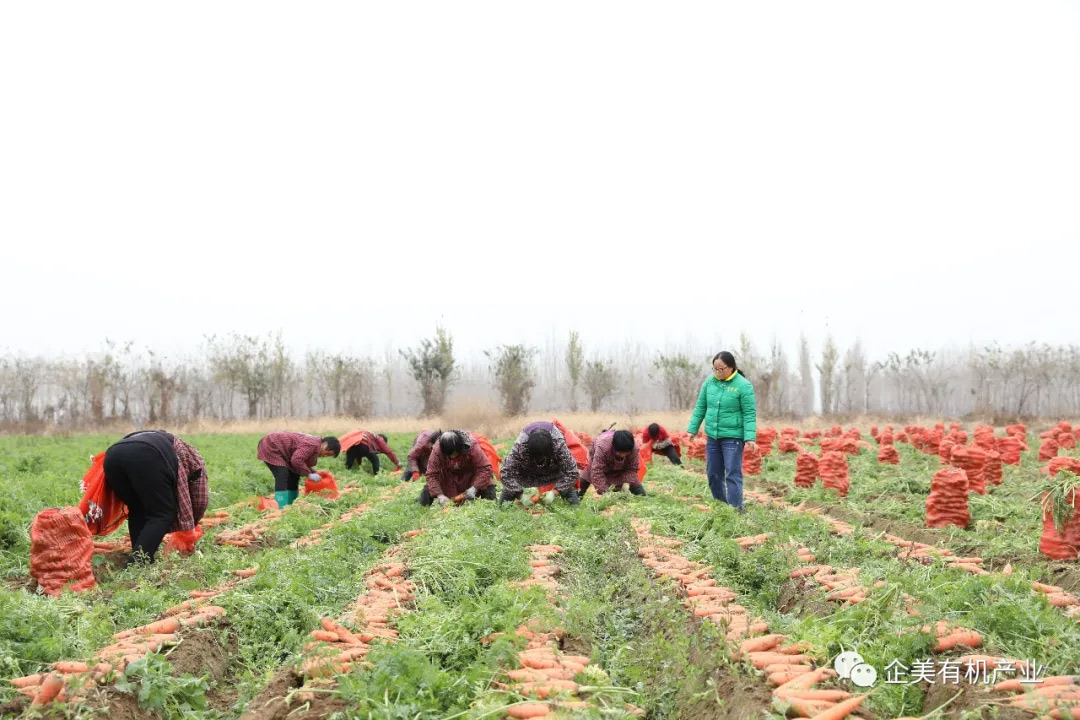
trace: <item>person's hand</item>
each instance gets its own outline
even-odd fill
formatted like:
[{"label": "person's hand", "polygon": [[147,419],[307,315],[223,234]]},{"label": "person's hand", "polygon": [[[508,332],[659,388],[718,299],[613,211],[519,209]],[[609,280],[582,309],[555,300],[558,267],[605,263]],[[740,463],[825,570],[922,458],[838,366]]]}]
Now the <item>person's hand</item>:
[{"label": "person's hand", "polygon": [[451,500],[445,495],[438,495],[437,500],[441,506],[445,506]]},{"label": "person's hand", "polygon": [[748,441],[745,443],[745,447],[753,451],[757,451],[757,446],[756,441]]},{"label": "person's hand", "polygon": [[470,500],[474,500],[477,495],[477,491],[475,487],[469,487],[465,494],[466,499]]},{"label": "person's hand", "polygon": [[308,479],[314,482],[320,481],[321,477],[317,472],[314,472],[308,475]]},{"label": "person's hand", "polygon": [[548,505],[552,504],[554,502],[555,494],[554,490],[550,490],[542,496],[542,500],[543,504]]},{"label": "person's hand", "polygon": [[413,477],[414,473],[412,471],[408,471],[403,474],[403,481],[406,482],[411,481]]},{"label": "person's hand", "polygon": [[530,493],[526,492],[521,495],[521,502],[524,507],[530,507],[533,503],[532,498]]}]

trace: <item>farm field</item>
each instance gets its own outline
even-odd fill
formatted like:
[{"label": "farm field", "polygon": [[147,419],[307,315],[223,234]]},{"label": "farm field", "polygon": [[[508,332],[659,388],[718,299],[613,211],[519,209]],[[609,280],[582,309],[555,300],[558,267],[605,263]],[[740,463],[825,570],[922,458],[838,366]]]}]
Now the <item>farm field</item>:
[{"label": "farm field", "polygon": [[[189,556],[167,553],[149,568],[120,569],[109,552],[94,557],[97,589],[52,598],[36,593],[28,569],[30,521],[42,508],[75,504],[90,457],[118,438],[102,436],[59,438],[0,437],[0,574],[0,678],[8,680],[50,671],[57,662],[95,662],[123,631],[155,623],[138,658],[71,700],[36,708],[11,682],[0,682],[0,715],[133,718],[481,718],[532,717],[733,719],[794,716],[885,718],[1066,717],[1075,686],[1024,684],[1022,693],[993,685],[1031,673],[1041,678],[1080,674],[1080,570],[1075,562],[1049,562],[1038,551],[1043,522],[1038,498],[1048,483],[1033,430],[1019,465],[1003,467],[1002,483],[969,497],[970,527],[926,528],[926,502],[941,459],[898,441],[898,465],[878,464],[878,446],[867,442],[848,457],[850,488],[845,498],[818,480],[809,488],[795,487],[796,453],[771,448],[758,475],[747,476],[745,514],[711,500],[701,461],[687,458],[681,469],[655,457],[645,478],[647,498],[620,493],[531,508],[480,501],[441,510],[417,506],[420,482],[402,483],[397,475],[344,468],[344,456],[318,464],[336,475],[341,497],[306,496],[283,512],[261,512],[247,500],[272,491],[271,476],[254,455],[259,435],[184,435],[207,460],[211,492],[210,515],[225,511]],[[879,675],[871,688],[815,671],[846,651],[856,651]],[[246,526],[255,540],[243,546],[218,542]],[[392,434],[389,443],[403,458],[414,435]],[[177,628],[156,625],[173,617],[192,617]],[[509,438],[492,439],[505,455]]]}]

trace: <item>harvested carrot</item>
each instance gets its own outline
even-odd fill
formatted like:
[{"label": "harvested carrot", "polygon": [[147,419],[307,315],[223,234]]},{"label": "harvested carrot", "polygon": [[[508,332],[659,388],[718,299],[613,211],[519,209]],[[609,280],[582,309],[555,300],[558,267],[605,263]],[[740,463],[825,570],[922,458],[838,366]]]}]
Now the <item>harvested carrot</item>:
[{"label": "harvested carrot", "polygon": [[315,630],[310,633],[311,636],[317,640],[333,643],[340,642],[340,636],[335,632],[330,632],[323,630]]},{"label": "harvested carrot", "polygon": [[774,670],[770,673],[769,668],[784,667],[786,666],[770,666],[764,669],[768,674],[768,681],[775,686],[781,686],[798,678],[811,671],[801,668],[807,668],[810,666],[794,666],[800,669]]},{"label": "harvested carrot", "polygon": [[804,673],[797,677],[780,686],[777,690],[784,690],[807,689],[818,683],[829,674],[828,668],[819,668],[808,673]]},{"label": "harvested carrot", "polygon": [[53,664],[53,668],[58,672],[64,674],[70,674],[87,672],[90,668],[86,663],[73,661],[61,661]]},{"label": "harvested carrot", "polygon": [[852,697],[850,693],[840,690],[821,690],[799,689],[785,689],[777,688],[773,694],[779,697],[797,697],[805,699],[836,702],[848,699]]},{"label": "harvested carrot", "polygon": [[744,641],[739,645],[740,652],[746,653],[770,650],[774,648],[788,638],[785,635],[773,634]]},{"label": "harvested carrot", "polygon": [[1076,598],[1070,594],[1062,593],[1047,594],[1047,598],[1050,604],[1055,607],[1067,607],[1079,604],[1078,603]]},{"label": "harvested carrot", "polygon": [[812,720],[840,720],[848,715],[861,705],[868,694],[864,694],[841,702],[816,715],[812,716]]},{"label": "harvested carrot", "polygon": [[521,668],[510,670],[506,673],[509,678],[517,682],[540,682],[547,679],[545,671],[540,671],[527,668]]},{"label": "harvested carrot", "polygon": [[255,568],[245,569],[233,570],[232,573],[234,575],[243,578],[249,578],[254,576],[257,572]]},{"label": "harvested carrot", "polygon": [[551,713],[548,705],[544,703],[520,703],[522,704],[512,705],[507,707],[507,714],[511,717],[517,719],[524,719],[547,716]]},{"label": "harvested carrot", "polygon": [[559,656],[559,659],[564,662],[571,663],[577,663],[583,665],[587,665],[590,663],[590,659],[585,656],[564,654]]},{"label": "harvested carrot", "polygon": [[800,717],[812,717],[821,713],[835,706],[835,703],[826,701],[815,700],[793,697],[789,698],[786,697],[778,699],[790,707],[794,714]]},{"label": "harvested carrot", "polygon": [[39,706],[47,704],[53,701],[59,694],[64,686],[62,676],[56,673],[50,673],[43,681],[31,704],[31,707]]},{"label": "harvested carrot", "polygon": [[1032,587],[1036,590],[1050,594],[1063,592],[1063,588],[1056,586],[1049,585],[1032,581]]},{"label": "harvested carrot", "polygon": [[8,682],[16,688],[22,688],[41,685],[44,679],[44,675],[40,674],[35,674],[9,680]]},{"label": "harvested carrot", "polygon": [[960,630],[944,636],[939,636],[934,648],[936,652],[943,652],[961,646],[976,648],[982,646],[982,637],[978,632],[971,630]]}]

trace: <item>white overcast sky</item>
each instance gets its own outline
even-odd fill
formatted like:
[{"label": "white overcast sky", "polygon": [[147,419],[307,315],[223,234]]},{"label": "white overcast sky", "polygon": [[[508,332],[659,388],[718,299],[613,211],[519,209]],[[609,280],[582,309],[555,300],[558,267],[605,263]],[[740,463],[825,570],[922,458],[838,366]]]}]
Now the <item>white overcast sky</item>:
[{"label": "white overcast sky", "polygon": [[832,333],[843,343],[861,336],[872,352],[973,342],[1080,342],[1076,292],[1080,253],[1080,3],[1040,1],[618,2],[140,2],[0,3],[0,349],[31,355],[96,350],[105,336],[183,353],[208,333],[282,331],[292,347],[381,351],[429,336],[440,317],[466,351],[578,329],[593,348],[642,334],[657,344],[694,337],[731,346],[744,329],[759,343]]}]

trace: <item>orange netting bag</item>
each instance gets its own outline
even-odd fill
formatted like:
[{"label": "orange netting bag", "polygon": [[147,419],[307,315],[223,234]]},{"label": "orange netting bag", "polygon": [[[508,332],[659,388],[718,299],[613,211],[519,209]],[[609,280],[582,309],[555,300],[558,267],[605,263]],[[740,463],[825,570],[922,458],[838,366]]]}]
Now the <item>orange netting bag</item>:
[{"label": "orange netting bag", "polygon": [[338,499],[340,496],[334,475],[328,471],[316,471],[320,478],[317,482],[309,479],[305,479],[304,490],[304,495],[316,493],[321,493],[325,494],[331,499]]},{"label": "orange netting bag", "polygon": [[92,559],[94,551],[93,536],[80,509],[75,507],[45,509],[35,516],[30,529],[31,548],[30,553],[30,573],[46,595],[59,596],[66,585],[73,591],[89,590],[97,585],[92,570]]},{"label": "orange netting bag", "polygon": [[761,457],[766,457],[772,452],[773,446],[778,434],[776,429],[771,427],[758,428],[756,435],[756,440]]},{"label": "orange netting bag", "polygon": [[692,437],[688,443],[688,456],[693,459],[702,460],[706,460],[707,450],[707,442],[704,438],[698,437]]},{"label": "orange netting bag", "polygon": [[980,448],[972,446],[955,446],[952,451],[951,457],[953,465],[965,471],[968,479],[969,492],[975,492],[981,495],[986,493],[984,472],[987,461],[987,453]]},{"label": "orange netting bag", "polygon": [[651,460],[652,452],[651,447],[647,446],[641,446],[638,448],[639,456],[639,466],[637,472],[637,476],[639,483],[642,483],[647,471],[646,459],[646,453]]},{"label": "orange netting bag", "polygon": [[742,461],[742,469],[744,474],[750,476],[760,475],[762,471],[762,456],[760,450],[755,446],[747,446],[744,450]]},{"label": "orange netting bag", "polygon": [[870,426],[870,433],[871,437],[877,440],[879,435],[879,428],[875,425]]},{"label": "orange netting bag", "polygon": [[495,477],[501,481],[500,471],[501,463],[500,458],[496,450],[486,436],[476,433],[472,433],[472,436],[477,442],[491,463]]},{"label": "orange netting bag", "polygon": [[824,452],[819,462],[819,473],[825,487],[838,490],[842,497],[847,497],[849,486],[848,462],[846,453],[835,451]]},{"label": "orange netting bag", "polygon": [[808,430],[804,431],[802,436],[807,439],[814,440],[818,439],[822,437],[822,432],[819,430]]},{"label": "orange netting bag", "polygon": [[1038,461],[1043,462],[1048,461],[1057,456],[1059,449],[1059,445],[1056,439],[1052,437],[1045,438],[1039,447],[1038,456]]},{"label": "orange netting bag", "polygon": [[103,468],[105,452],[93,456],[90,468],[83,477],[80,487],[83,493],[78,508],[82,515],[85,523],[93,536],[106,536],[112,533],[128,518],[128,508],[106,484]]},{"label": "orange netting bag", "polygon": [[954,467],[947,467],[934,474],[930,491],[926,503],[926,527],[944,527],[951,524],[965,529],[970,523],[970,515],[968,503],[968,479],[964,470]]},{"label": "orange netting bag", "polygon": [[[1080,552],[1080,494],[1073,490],[1065,499],[1066,505],[1071,506],[1071,512],[1060,518],[1061,522],[1055,522],[1053,502],[1049,493],[1043,493],[1041,504],[1043,515],[1043,532],[1040,539],[1039,549],[1042,554],[1052,559],[1076,561]],[[1069,457],[1054,457],[1045,469],[1052,477],[1062,470],[1068,471],[1080,476],[1080,459]]]},{"label": "orange netting bag", "polygon": [[911,441],[909,435],[906,431],[901,431],[895,434],[895,442],[904,443],[910,444]]},{"label": "orange netting bag", "polygon": [[1025,448],[1027,447],[1027,441],[1026,437],[1027,433],[1026,425],[1022,424],[1015,424],[1006,426],[1005,430],[1007,436],[1017,437]]},{"label": "orange netting bag", "polygon": [[881,443],[878,454],[878,460],[879,464],[891,464],[895,465],[899,464],[899,455],[894,445],[890,443]]},{"label": "orange netting bag", "polygon": [[192,530],[184,531],[176,531],[166,535],[166,541],[162,552],[167,553],[172,551],[176,551],[183,555],[189,555],[195,552],[195,545],[203,536],[204,532],[201,525],[196,525]]},{"label": "orange netting bag", "polygon": [[995,485],[1001,485],[1003,481],[1003,465],[1001,460],[1001,456],[996,450],[989,450],[987,453],[987,458],[984,470],[984,476],[986,484]]},{"label": "orange netting bag", "polygon": [[812,487],[815,483],[819,472],[819,461],[817,456],[812,453],[801,453],[797,456],[796,463],[796,473],[794,482],[797,487],[808,488]]},{"label": "orange netting bag", "polygon": [[842,427],[838,426],[831,426],[823,435],[828,438],[835,438],[843,436],[843,431]]},{"label": "orange netting bag", "polygon": [[951,462],[952,453],[956,445],[950,438],[942,439],[938,446],[937,456],[938,454],[941,466],[948,466]]},{"label": "orange netting bag", "polygon": [[252,500],[255,508],[260,512],[262,512],[279,509],[276,499],[270,496],[258,496]]},{"label": "orange netting bag", "polygon": [[787,427],[781,430],[778,448],[779,452],[784,453],[800,453],[803,447],[797,442],[798,436],[798,429]]},{"label": "orange netting bag", "polygon": [[977,425],[974,429],[974,444],[979,447],[987,451],[994,450],[996,446],[996,441],[993,427],[986,425]]},{"label": "orange netting bag", "polygon": [[1000,454],[1002,462],[1007,465],[1020,465],[1021,461],[1021,455],[1023,448],[1023,444],[1020,438],[1015,436],[1009,436],[996,438],[996,450]]},{"label": "orange netting bag", "polygon": [[1069,430],[1060,430],[1056,438],[1058,444],[1060,448],[1070,450],[1076,449],[1077,445],[1076,438],[1070,426]]}]

